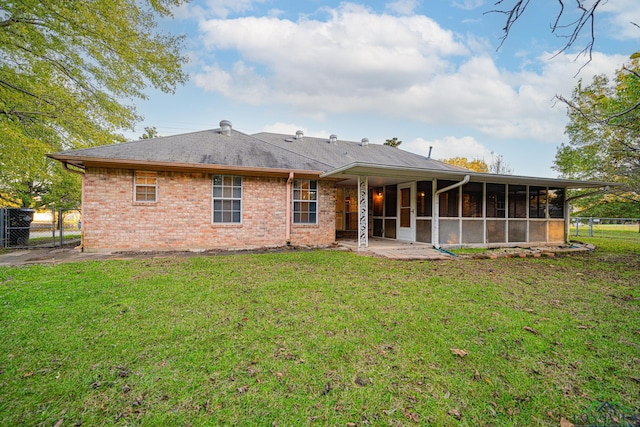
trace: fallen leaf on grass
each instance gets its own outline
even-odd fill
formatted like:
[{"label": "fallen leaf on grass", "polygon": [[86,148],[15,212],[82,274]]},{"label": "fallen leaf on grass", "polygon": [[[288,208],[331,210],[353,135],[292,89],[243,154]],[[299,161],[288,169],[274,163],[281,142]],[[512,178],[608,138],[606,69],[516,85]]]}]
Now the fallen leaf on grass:
[{"label": "fallen leaf on grass", "polygon": [[457,409],[453,409],[449,411],[448,410],[448,414],[453,417],[459,420],[462,418],[461,412]]},{"label": "fallen leaf on grass", "polygon": [[347,422],[345,425],[348,427],[355,427],[358,425],[355,423],[351,422]]},{"label": "fallen leaf on grass", "polygon": [[405,416],[411,420],[412,421],[417,423],[418,421],[419,423],[419,418],[418,414],[413,412],[407,411],[405,411]]},{"label": "fallen leaf on grass", "polygon": [[468,353],[468,352],[462,349],[450,348],[452,349],[450,349],[454,356],[455,355],[461,357],[461,358],[466,356]]},{"label": "fallen leaf on grass", "polygon": [[583,325],[579,325],[578,324],[577,329],[591,329],[591,327],[589,326]]},{"label": "fallen leaf on grass", "polygon": [[370,379],[357,376],[354,381],[356,385],[361,386],[363,387],[368,385],[371,383]]},{"label": "fallen leaf on grass", "polygon": [[562,417],[560,423],[560,427],[574,427],[575,425],[569,421]]},{"label": "fallen leaf on grass", "polygon": [[61,419],[54,424],[54,427],[61,427],[64,422],[64,418]]},{"label": "fallen leaf on grass", "polygon": [[249,387],[250,386],[246,385],[245,386],[238,388],[238,393],[241,394],[242,394],[248,391]]},{"label": "fallen leaf on grass", "polygon": [[32,371],[30,371],[22,375],[22,378],[28,378],[34,375],[34,372]]},{"label": "fallen leaf on grass", "polygon": [[524,330],[529,332],[535,335],[539,335],[539,332],[531,327],[526,326],[522,328],[524,329]]},{"label": "fallen leaf on grass", "polygon": [[478,371],[479,370],[475,370],[473,377],[474,380],[479,381],[483,378],[482,377]]}]

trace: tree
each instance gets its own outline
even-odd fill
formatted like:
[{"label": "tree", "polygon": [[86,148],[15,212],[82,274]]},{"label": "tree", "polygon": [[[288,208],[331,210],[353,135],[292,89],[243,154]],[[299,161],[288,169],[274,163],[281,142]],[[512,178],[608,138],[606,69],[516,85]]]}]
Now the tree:
[{"label": "tree", "polygon": [[554,168],[561,173],[563,177],[579,179],[595,179],[603,181],[619,182],[623,185],[617,190],[615,196],[599,197],[580,201],[576,204],[583,207],[590,203],[598,202],[607,203],[611,206],[617,205],[621,211],[626,211],[625,204],[632,204],[632,210],[636,209],[640,200],[640,111],[638,107],[640,96],[640,61],[636,57],[617,71],[615,81],[610,81],[605,75],[595,76],[593,83],[584,87],[581,81],[574,90],[571,100],[564,100],[568,107],[569,123],[565,129],[570,141],[561,145],[557,151]]},{"label": "tree", "polygon": [[439,160],[448,164],[468,169],[473,171],[480,172],[488,172],[489,168],[484,160],[476,159],[470,161],[465,157],[455,157],[453,158]]},{"label": "tree", "polygon": [[398,137],[394,137],[391,139],[387,139],[383,145],[385,145],[397,148],[398,146],[402,144],[402,141],[397,138]]},{"label": "tree", "polygon": [[159,137],[158,131],[157,130],[155,126],[151,126],[153,127],[146,127],[144,128],[144,132],[139,138],[140,140],[145,139],[150,139]]},{"label": "tree", "polygon": [[134,128],[134,124],[141,119],[133,106],[124,103],[136,99],[146,99],[145,89],[151,87],[170,93],[187,79],[181,68],[186,59],[181,54],[182,38],[158,33],[155,18],[171,16],[170,7],[181,4],[184,0],[114,0],[110,1],[58,0],[22,0],[13,2],[3,2],[0,7],[0,130],[2,137],[0,144],[0,192],[6,203],[32,207],[42,204],[46,193],[67,179],[57,175],[64,173],[61,167],[44,156],[50,152],[108,144],[124,140],[119,131]]},{"label": "tree", "polygon": [[[557,0],[558,8],[555,16],[550,26],[551,33],[564,40],[564,46],[560,48],[557,54],[567,51],[576,42],[583,31],[589,31],[589,40],[580,53],[587,56],[591,60],[593,47],[595,42],[595,18],[599,8],[607,3],[607,0],[595,0],[588,2],[580,1],[576,1],[573,8],[565,6],[565,0]],[[496,0],[495,5],[499,7],[505,5],[511,5],[501,9],[495,9],[486,13],[497,13],[505,15],[506,19],[501,40],[500,47],[505,42],[511,31],[513,26],[525,13],[531,2],[530,0]],[[631,25],[639,26],[636,23],[630,22]]]},{"label": "tree", "polygon": [[[556,55],[563,53],[573,46],[579,38],[580,34],[587,30],[589,37],[588,41],[577,57],[583,55],[588,58],[587,63],[591,61],[596,36],[595,31],[595,22],[596,16],[601,7],[606,4],[608,0],[594,0],[590,2],[576,1],[573,8],[565,6],[565,0],[557,0],[558,8],[550,27],[552,33],[564,41],[564,45],[559,49]],[[504,6],[504,8],[491,10],[485,13],[493,13],[504,14],[506,18],[502,36],[498,49],[502,46],[511,32],[512,28],[527,10],[531,2],[530,0],[496,0],[495,5],[499,7]],[[636,96],[636,102],[627,110],[609,112],[612,116],[640,109],[640,96]],[[640,51],[631,54],[631,59],[636,59],[640,57]],[[640,25],[632,21],[628,24],[637,27],[640,33]],[[561,96],[555,96],[560,101],[566,103],[565,99]]]},{"label": "tree", "polygon": [[488,172],[496,174],[509,175],[513,174],[513,169],[509,165],[504,159],[503,155],[491,152],[491,161],[488,166]]}]

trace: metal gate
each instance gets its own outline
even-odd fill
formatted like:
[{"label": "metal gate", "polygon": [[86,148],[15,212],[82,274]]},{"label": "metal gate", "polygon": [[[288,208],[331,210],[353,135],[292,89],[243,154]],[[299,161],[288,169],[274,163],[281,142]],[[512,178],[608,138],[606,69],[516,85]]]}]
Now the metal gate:
[{"label": "metal gate", "polygon": [[67,245],[76,245],[80,243],[81,235],[81,214],[79,209],[53,209],[37,211],[25,208],[0,208],[0,248],[18,248],[51,247]]}]

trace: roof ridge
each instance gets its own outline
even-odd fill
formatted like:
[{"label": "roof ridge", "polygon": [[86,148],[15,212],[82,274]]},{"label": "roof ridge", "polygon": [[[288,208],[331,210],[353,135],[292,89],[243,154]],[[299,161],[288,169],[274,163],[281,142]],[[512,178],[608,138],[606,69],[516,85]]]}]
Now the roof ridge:
[{"label": "roof ridge", "polygon": [[272,143],[268,141],[262,139],[256,136],[261,133],[266,134],[282,136],[286,136],[286,134],[279,134],[267,132],[261,132],[257,134],[248,135],[256,139],[273,147],[284,150],[288,152],[304,158],[315,162],[320,163],[330,168],[335,168],[335,166],[306,155],[300,153],[278,145]]}]

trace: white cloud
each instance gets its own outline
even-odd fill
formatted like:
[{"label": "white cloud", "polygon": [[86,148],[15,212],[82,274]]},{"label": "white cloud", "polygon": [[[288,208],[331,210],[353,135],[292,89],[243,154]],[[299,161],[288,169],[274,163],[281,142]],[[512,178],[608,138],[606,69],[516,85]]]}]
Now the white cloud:
[{"label": "white cloud", "polygon": [[619,40],[636,40],[640,39],[640,29],[636,26],[640,24],[640,9],[637,0],[618,0],[614,1],[609,1],[599,6],[601,11],[610,14],[607,18],[611,29],[606,35]]},{"label": "white cloud", "polygon": [[[247,17],[225,20],[217,19],[203,20],[200,26],[206,48],[214,52],[219,61],[202,68],[202,73],[194,73],[193,80],[198,87],[221,94],[236,101],[253,105],[286,105],[307,116],[321,119],[331,114],[352,113],[404,118],[435,125],[474,128],[488,136],[499,139],[532,139],[556,144],[564,138],[566,112],[562,106],[553,107],[555,94],[569,95],[578,81],[574,77],[584,62],[576,62],[571,54],[553,57],[549,52],[537,58],[527,58],[529,68],[514,72],[498,68],[479,38],[469,37],[464,45],[461,39],[426,16],[395,16],[374,13],[361,5],[343,3],[336,9],[327,9],[328,18],[324,20],[304,18],[296,22],[275,17]],[[622,56],[608,56],[594,52],[593,59],[581,72],[580,76],[589,81],[591,75],[604,72],[611,73],[625,61]],[[228,50],[233,53],[234,61],[226,63],[222,59]]]},{"label": "white cloud", "polygon": [[385,5],[386,9],[391,12],[400,15],[412,15],[419,4],[417,0],[396,0]]},{"label": "white cloud", "polygon": [[490,150],[478,142],[472,136],[466,136],[459,138],[448,136],[443,138],[435,140],[427,140],[419,138],[402,144],[402,149],[422,155],[427,156],[429,152],[429,147],[432,147],[431,157],[434,159],[446,159],[456,157],[465,157],[470,160],[480,159],[481,160],[489,161],[491,157],[491,150]]},{"label": "white cloud", "polygon": [[477,8],[483,5],[484,4],[484,0],[462,0],[460,1],[454,1],[453,0],[452,5],[458,8],[465,10],[472,10]]},{"label": "white cloud", "polygon": [[220,18],[224,19],[234,14],[239,14],[249,12],[253,10],[255,4],[263,3],[267,0],[204,0],[204,6],[188,4],[179,8],[176,17],[183,18],[191,17],[195,18],[212,17]]}]

